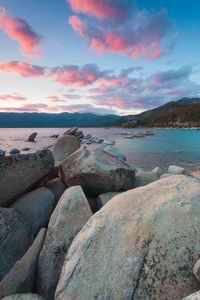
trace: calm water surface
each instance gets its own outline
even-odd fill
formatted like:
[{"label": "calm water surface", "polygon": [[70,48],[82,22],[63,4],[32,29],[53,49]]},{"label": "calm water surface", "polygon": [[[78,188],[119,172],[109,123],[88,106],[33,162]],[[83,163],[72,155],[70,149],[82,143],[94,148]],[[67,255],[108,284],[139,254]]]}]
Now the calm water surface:
[{"label": "calm water surface", "polygon": [[[123,152],[126,154],[128,163],[136,167],[140,167],[146,170],[152,169],[154,166],[159,166],[167,170],[168,164],[176,164],[183,165],[190,169],[196,167],[193,165],[200,162],[200,130],[172,130],[156,129],[152,131],[156,134],[153,136],[148,136],[141,138],[126,139],[121,133],[124,132],[134,132],[143,131],[145,130],[131,129],[124,129],[112,128],[108,129],[104,128],[82,128],[85,135],[89,133],[93,136],[105,136],[114,138],[116,142],[116,146]],[[27,147],[31,148],[30,153],[54,143],[56,139],[50,137],[51,135],[56,134],[62,135],[66,128],[35,128],[37,129],[29,128],[2,128],[0,131],[0,149],[4,150],[8,152],[13,148],[23,149],[23,148]],[[36,142],[32,143],[26,141],[28,137],[33,131],[39,132],[36,138]],[[88,148],[96,147],[97,144],[88,145]],[[176,152],[177,150],[181,150],[181,152]]]}]

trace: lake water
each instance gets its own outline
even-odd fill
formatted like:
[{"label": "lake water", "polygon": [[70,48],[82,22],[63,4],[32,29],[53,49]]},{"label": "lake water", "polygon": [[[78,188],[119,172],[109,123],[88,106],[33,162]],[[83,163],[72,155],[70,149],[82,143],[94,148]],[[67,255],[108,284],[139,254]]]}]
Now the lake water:
[{"label": "lake water", "polygon": [[[111,137],[115,139],[117,147],[126,154],[128,162],[133,166],[142,168],[145,170],[150,170],[156,166],[160,166],[166,170],[169,165],[172,164],[184,165],[187,169],[195,169],[200,161],[200,130],[178,130],[156,129],[152,131],[156,134],[153,136],[148,136],[141,138],[126,139],[121,133],[124,132],[134,132],[145,131],[140,129],[98,128],[82,128],[85,135],[90,134],[97,137],[104,136]],[[52,144],[57,140],[49,136],[56,134],[62,135],[66,128],[2,128],[0,131],[0,149],[4,150],[8,152],[13,148],[23,149],[23,148],[28,147],[32,149],[27,152],[32,152]],[[36,138],[36,142],[32,143],[26,141],[28,137],[33,131],[39,132]],[[97,146],[97,144],[88,145],[88,148],[93,148]],[[175,152],[178,150],[182,152]]]}]

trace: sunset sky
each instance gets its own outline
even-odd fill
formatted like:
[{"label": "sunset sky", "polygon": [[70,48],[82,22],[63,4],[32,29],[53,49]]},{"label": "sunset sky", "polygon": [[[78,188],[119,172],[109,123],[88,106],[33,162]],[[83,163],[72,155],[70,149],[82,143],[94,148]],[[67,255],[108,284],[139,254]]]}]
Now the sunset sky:
[{"label": "sunset sky", "polygon": [[31,0],[0,0],[0,111],[61,113],[65,111],[70,112],[91,112],[99,114],[136,114],[163,104],[167,102],[185,97],[200,96],[200,0],[141,0],[137,2],[132,0],[43,0],[39,1]]}]

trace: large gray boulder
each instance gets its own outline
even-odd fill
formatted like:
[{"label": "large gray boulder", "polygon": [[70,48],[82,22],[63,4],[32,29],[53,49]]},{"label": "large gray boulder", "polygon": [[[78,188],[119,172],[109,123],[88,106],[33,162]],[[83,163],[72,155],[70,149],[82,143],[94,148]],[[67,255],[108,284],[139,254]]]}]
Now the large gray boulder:
[{"label": "large gray boulder", "polygon": [[46,183],[45,184],[44,186],[52,191],[55,197],[55,198],[56,204],[66,189],[67,188],[65,184],[64,184],[60,178],[55,178],[51,180]]},{"label": "large gray boulder", "polygon": [[39,295],[30,293],[25,293],[23,294],[16,294],[8,296],[7,296],[1,300],[46,300]]},{"label": "large gray boulder", "polygon": [[33,237],[29,223],[26,220],[18,211],[12,208],[0,208],[0,280],[2,280],[10,270],[16,262],[18,260],[22,257],[33,242]]},{"label": "large gray boulder", "polygon": [[63,135],[62,137],[58,139],[52,147],[51,150],[56,161],[61,161],[63,160],[78,149],[80,148],[80,143],[77,138],[71,135]]},{"label": "large gray boulder", "polygon": [[92,215],[89,205],[85,196],[80,186],[70,188],[65,191],[57,205],[50,219],[44,244],[42,250],[40,254],[38,263],[37,286],[37,290],[39,294],[43,296],[47,299],[53,299],[54,294],[55,290],[60,274],[63,263],[68,249],[72,241],[77,234],[86,223]]},{"label": "large gray boulder", "polygon": [[30,192],[17,199],[10,207],[15,208],[27,219],[31,226],[33,234],[35,235],[42,227],[46,226],[53,211],[56,205],[56,203],[54,195],[51,190],[45,187],[41,187]]},{"label": "large gray boulder", "polygon": [[51,170],[54,166],[54,159],[52,153],[48,150],[44,150],[42,151],[38,151],[35,153],[26,154],[22,154],[0,158],[0,206],[7,206],[13,202],[20,195],[29,191],[37,185]]},{"label": "large gray boulder", "polygon": [[65,260],[55,294],[55,300],[68,299],[115,299],[138,300],[155,299],[177,300],[199,289],[199,283],[191,271],[199,256],[200,242],[199,236],[200,226],[199,218],[200,212],[200,182],[187,176],[179,175],[159,180],[146,186],[131,190],[114,197],[98,212],[90,219],[73,241]]},{"label": "large gray boulder", "polygon": [[67,186],[80,185],[88,196],[97,196],[102,193],[109,192],[113,192],[117,191],[128,190],[134,186],[135,169],[129,165],[127,163],[112,156],[100,149],[90,150],[89,151],[86,147],[82,147],[63,161],[60,166],[60,176]]},{"label": "large gray boulder", "polygon": [[45,236],[46,231],[45,227],[39,232],[32,245],[21,259],[17,261],[5,278],[0,282],[0,299],[5,296],[14,294],[19,293],[33,292],[35,284],[35,280],[37,264],[39,254],[42,247]]}]

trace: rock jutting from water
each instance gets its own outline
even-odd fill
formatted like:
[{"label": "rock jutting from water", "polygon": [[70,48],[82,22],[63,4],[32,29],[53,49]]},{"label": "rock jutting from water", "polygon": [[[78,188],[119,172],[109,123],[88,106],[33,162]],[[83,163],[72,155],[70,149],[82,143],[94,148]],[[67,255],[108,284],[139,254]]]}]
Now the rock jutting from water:
[{"label": "rock jutting from water", "polygon": [[61,161],[65,159],[68,156],[75,151],[80,148],[80,144],[76,137],[72,135],[63,135],[62,137],[58,139],[54,145],[52,146],[51,150],[54,156],[55,161]]},{"label": "rock jutting from water", "polygon": [[33,132],[30,136],[29,135],[28,142],[34,142],[37,135],[37,132]]}]

